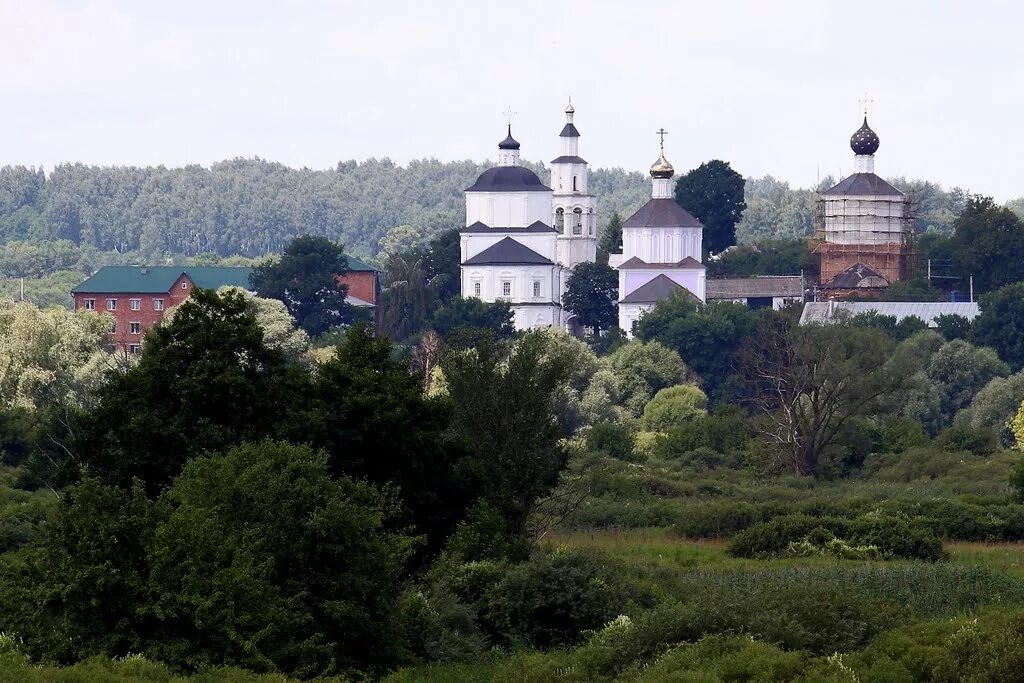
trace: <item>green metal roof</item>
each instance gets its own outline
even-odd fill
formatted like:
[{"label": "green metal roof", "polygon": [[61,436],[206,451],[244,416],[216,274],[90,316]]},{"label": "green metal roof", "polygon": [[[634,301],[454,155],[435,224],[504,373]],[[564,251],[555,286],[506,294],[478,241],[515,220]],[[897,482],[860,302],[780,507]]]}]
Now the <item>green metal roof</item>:
[{"label": "green metal roof", "polygon": [[249,278],[254,269],[243,267],[167,267],[105,266],[89,278],[71,290],[74,293],[168,293],[182,274],[186,274],[196,287],[207,289],[216,289],[222,286],[235,286],[250,289]]},{"label": "green metal roof", "polygon": [[354,256],[346,254],[347,264],[348,271],[369,271],[376,272],[380,270],[368,264]]}]

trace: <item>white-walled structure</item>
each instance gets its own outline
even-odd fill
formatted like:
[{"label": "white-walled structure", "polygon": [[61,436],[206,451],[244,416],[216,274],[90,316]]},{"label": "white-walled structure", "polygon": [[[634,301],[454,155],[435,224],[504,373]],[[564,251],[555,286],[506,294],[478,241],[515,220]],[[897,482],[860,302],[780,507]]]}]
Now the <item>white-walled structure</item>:
[{"label": "white-walled structure", "polygon": [[652,198],[622,224],[623,253],[609,255],[609,264],[619,272],[619,326],[630,338],[635,323],[645,311],[650,310],[658,300],[671,296],[677,292],[687,292],[702,303],[705,299],[706,273],[701,261],[703,225],[672,198],[672,180],[674,169],[665,157],[662,137],[659,159],[651,166]]},{"label": "white-walled structure", "polygon": [[554,190],[543,184],[536,174],[520,165],[520,144],[512,137],[510,125],[506,139],[499,143],[498,166],[485,171],[466,192],[466,221],[460,242],[462,296],[478,298],[486,302],[505,300],[511,304],[517,330],[549,326],[564,327],[571,323],[560,302],[571,270],[579,262],[592,261],[596,258],[596,233],[595,198],[587,193],[588,171],[586,162],[577,156],[579,134],[572,122],[574,111],[571,104],[566,109],[567,121],[560,134],[561,155],[552,161],[551,180]]}]

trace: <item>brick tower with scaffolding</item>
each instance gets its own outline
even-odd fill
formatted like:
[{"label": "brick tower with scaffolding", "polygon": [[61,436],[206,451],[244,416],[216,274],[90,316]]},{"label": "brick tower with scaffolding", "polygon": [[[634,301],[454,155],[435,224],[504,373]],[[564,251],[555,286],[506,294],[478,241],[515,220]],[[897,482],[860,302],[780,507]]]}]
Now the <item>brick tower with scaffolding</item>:
[{"label": "brick tower with scaffolding", "polygon": [[[874,155],[880,144],[879,138],[869,126],[866,113],[863,124],[852,136],[850,144],[855,156],[855,173],[821,193],[816,203],[813,248],[820,258],[820,290],[851,290],[849,272],[872,271],[886,281],[883,286],[912,276],[913,254],[914,205],[910,197],[874,173]],[[862,285],[865,289],[879,289],[879,278],[873,277]]]}]

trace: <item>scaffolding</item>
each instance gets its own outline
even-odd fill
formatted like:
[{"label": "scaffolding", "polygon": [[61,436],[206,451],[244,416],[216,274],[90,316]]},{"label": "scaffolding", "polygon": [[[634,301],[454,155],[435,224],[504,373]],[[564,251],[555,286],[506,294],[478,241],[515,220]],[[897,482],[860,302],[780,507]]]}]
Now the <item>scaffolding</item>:
[{"label": "scaffolding", "polygon": [[916,267],[914,246],[915,204],[912,197],[890,198],[874,198],[826,197],[819,194],[815,202],[814,231],[811,240],[811,251],[819,255],[820,271],[819,282],[824,285],[851,266],[861,263],[876,271],[890,282],[911,278]]}]

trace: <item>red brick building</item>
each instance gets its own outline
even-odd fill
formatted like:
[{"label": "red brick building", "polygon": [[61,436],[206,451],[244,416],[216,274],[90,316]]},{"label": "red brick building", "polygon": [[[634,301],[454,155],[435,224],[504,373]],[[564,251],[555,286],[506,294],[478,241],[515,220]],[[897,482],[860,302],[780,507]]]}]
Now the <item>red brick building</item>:
[{"label": "red brick building", "polygon": [[[111,347],[130,353],[139,353],[145,332],[162,318],[166,310],[183,302],[195,288],[217,289],[223,286],[235,286],[250,290],[251,268],[235,267],[168,267],[106,266],[73,289],[74,311],[91,310],[109,313],[115,321],[108,337]],[[379,274],[375,268],[354,257],[348,256],[348,271],[337,279],[348,287],[347,303],[364,311],[380,330],[380,313],[378,302],[380,293]]]},{"label": "red brick building", "polygon": [[106,266],[72,290],[75,311],[90,310],[105,312],[111,315],[115,321],[108,337],[111,345],[117,349],[136,354],[141,350],[141,341],[146,331],[162,318],[166,310],[183,302],[195,288],[217,289],[222,286],[235,286],[250,289],[249,279],[252,269],[233,267],[134,267]]}]

